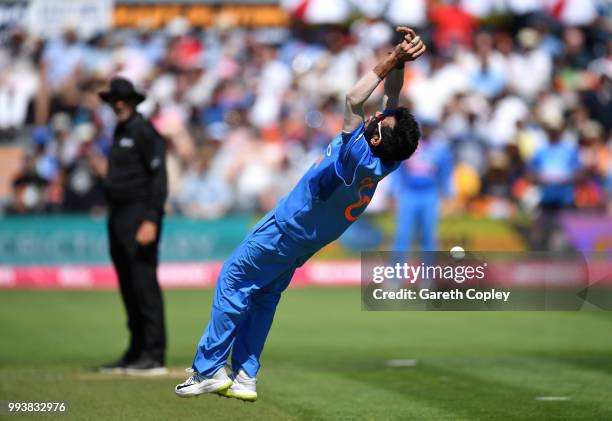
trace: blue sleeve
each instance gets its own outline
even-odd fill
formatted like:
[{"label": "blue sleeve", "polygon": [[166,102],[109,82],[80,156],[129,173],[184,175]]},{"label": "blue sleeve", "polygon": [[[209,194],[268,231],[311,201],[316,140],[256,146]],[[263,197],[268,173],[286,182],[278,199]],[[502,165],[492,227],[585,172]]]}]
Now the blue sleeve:
[{"label": "blue sleeve", "polygon": [[454,167],[452,155],[448,147],[443,147],[440,154],[439,171],[439,184],[441,188],[442,195],[445,197],[449,197],[453,194],[452,181],[452,175]]},{"label": "blue sleeve", "polygon": [[372,153],[364,136],[364,124],[362,123],[357,129],[349,133],[342,132],[342,144],[337,158],[335,162],[335,169],[336,173],[343,181],[347,186],[352,184],[357,168],[362,161]]}]

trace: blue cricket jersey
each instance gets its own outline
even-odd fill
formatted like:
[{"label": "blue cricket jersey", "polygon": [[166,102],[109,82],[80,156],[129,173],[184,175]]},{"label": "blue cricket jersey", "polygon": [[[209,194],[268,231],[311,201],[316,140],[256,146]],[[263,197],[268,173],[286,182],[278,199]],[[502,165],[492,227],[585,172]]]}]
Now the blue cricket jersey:
[{"label": "blue cricket jersey", "polygon": [[313,249],[319,249],[340,236],[363,212],[371,200],[379,181],[399,166],[400,162],[384,162],[373,154],[364,135],[363,122],[355,131],[337,136],[327,147],[325,152],[319,159],[306,173],[291,192],[279,202],[274,211],[275,218],[281,230],[305,247]]},{"label": "blue cricket jersey", "polygon": [[449,147],[445,143],[440,140],[434,139],[423,139],[419,144],[417,149],[410,160],[404,162],[399,170],[394,175],[394,190],[396,194],[405,195],[406,191],[411,192],[440,194],[443,196],[450,196],[452,188],[451,186],[453,167],[453,163],[452,154]]}]

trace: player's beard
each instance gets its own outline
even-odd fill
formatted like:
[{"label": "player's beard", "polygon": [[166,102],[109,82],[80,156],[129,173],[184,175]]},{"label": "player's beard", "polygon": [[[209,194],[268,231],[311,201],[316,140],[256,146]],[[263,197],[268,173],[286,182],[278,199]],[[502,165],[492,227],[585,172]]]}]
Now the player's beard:
[{"label": "player's beard", "polygon": [[378,123],[375,119],[371,119],[369,123],[368,122],[364,131],[364,136],[368,142],[369,143],[373,136],[378,134]]},{"label": "player's beard", "polygon": [[371,140],[374,137],[379,135],[378,128],[378,122],[376,119],[372,119],[372,121],[367,124],[364,132],[364,136],[367,141],[370,148],[373,154],[379,158],[384,161],[393,161],[393,158],[389,156],[389,152],[387,146],[383,142],[389,142],[392,135],[391,130],[387,127],[382,127],[382,138],[380,143],[376,146],[372,145]]}]

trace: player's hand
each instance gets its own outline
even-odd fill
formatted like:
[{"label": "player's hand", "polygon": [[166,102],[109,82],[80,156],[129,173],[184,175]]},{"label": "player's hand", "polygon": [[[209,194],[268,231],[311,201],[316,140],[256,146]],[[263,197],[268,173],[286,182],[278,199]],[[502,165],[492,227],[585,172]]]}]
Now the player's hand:
[{"label": "player's hand", "polygon": [[151,244],[155,241],[157,234],[157,226],[154,222],[148,221],[143,221],[139,227],[136,236],[136,240],[139,245],[143,246],[147,246]]},{"label": "player's hand", "polygon": [[402,26],[398,26],[395,31],[405,34],[404,35],[403,41],[395,47],[393,53],[398,61],[401,62],[414,61],[426,51],[426,45],[416,33],[413,29]]},{"label": "player's hand", "polygon": [[415,31],[411,28],[404,26],[400,26],[396,27],[396,32],[403,34],[403,40],[410,42],[417,36]]}]

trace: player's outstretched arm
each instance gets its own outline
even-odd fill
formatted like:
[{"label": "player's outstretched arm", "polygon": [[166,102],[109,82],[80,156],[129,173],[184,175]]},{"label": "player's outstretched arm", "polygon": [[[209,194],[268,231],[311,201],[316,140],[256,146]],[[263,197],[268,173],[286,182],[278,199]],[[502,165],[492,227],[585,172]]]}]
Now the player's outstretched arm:
[{"label": "player's outstretched arm", "polygon": [[384,110],[397,108],[399,105],[400,93],[403,86],[404,76],[403,62],[401,70],[400,68],[395,69],[389,74],[385,80],[384,89],[384,94],[382,102],[382,109]]},{"label": "player's outstretched arm", "polygon": [[[405,62],[400,62],[390,73],[385,79],[384,86],[384,94],[382,104],[382,109],[384,110],[397,108],[399,104],[401,90],[404,82],[404,78]],[[416,44],[419,41],[413,42],[417,37],[415,31],[407,27],[399,27],[395,30],[402,34],[403,40]]]},{"label": "player's outstretched arm", "polygon": [[[394,70],[400,65],[408,61],[413,61],[425,52],[425,46],[419,37],[412,37],[413,31],[411,33],[407,32],[402,42],[396,46],[390,54],[356,83],[346,96],[345,116],[344,120],[343,131],[348,133],[357,129],[364,120],[364,116],[363,105],[371,95],[378,85]],[[402,29],[409,29],[401,26],[398,31],[404,32]],[[397,95],[399,98],[399,90]]]}]

